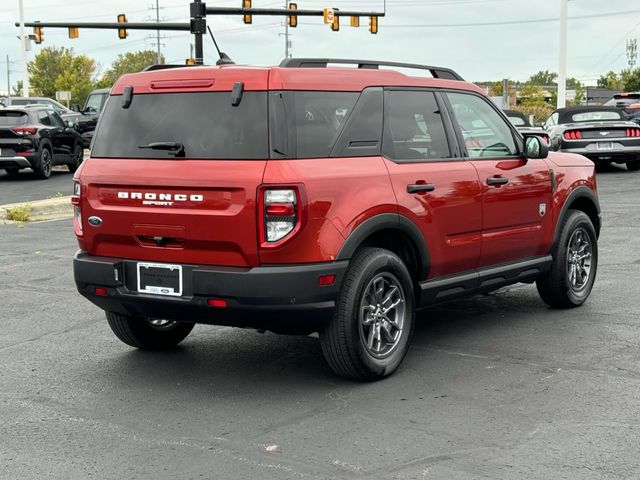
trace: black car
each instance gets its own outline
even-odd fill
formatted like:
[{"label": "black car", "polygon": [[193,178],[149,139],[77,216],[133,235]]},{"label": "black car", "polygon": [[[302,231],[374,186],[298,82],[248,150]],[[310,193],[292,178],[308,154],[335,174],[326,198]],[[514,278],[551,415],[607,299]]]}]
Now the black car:
[{"label": "black car", "polygon": [[550,135],[550,146],[551,150],[580,154],[585,156],[598,164],[617,163],[626,163],[628,170],[640,170],[640,126],[636,123],[629,121],[622,110],[616,107],[594,106],[583,106],[557,109],[547,120],[544,126]]},{"label": "black car", "polygon": [[83,140],[77,129],[77,125],[69,121],[65,122],[54,110],[46,107],[31,107],[29,108],[13,108],[0,110],[0,168],[5,169],[8,174],[16,174],[22,169],[30,167],[38,178],[49,179],[53,165],[68,165],[70,171],[75,172],[83,160]]},{"label": "black car", "polygon": [[640,124],[640,92],[622,92],[624,93],[617,94],[603,105],[610,106],[621,108],[625,114],[627,119]]},{"label": "black car", "polygon": [[72,105],[72,110],[81,116],[81,120],[83,124],[80,129],[85,147],[89,147],[93,137],[93,133],[97,123],[100,114],[110,93],[110,88],[94,89],[88,96],[82,109],[77,105]]},{"label": "black car", "polygon": [[545,142],[549,143],[549,137],[547,133],[541,128],[532,126],[526,116],[522,112],[514,110],[504,110],[504,112],[507,117],[516,128],[524,135],[536,135],[542,138]]}]

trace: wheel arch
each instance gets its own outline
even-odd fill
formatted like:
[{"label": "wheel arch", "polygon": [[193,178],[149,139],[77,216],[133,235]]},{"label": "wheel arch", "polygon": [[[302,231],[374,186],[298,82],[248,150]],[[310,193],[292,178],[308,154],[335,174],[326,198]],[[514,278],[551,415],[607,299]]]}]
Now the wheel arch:
[{"label": "wheel arch", "polygon": [[430,258],[426,242],[422,233],[415,223],[403,216],[398,214],[387,213],[377,215],[366,220],[357,227],[344,242],[335,260],[349,260],[358,249],[365,246],[385,248],[397,254],[405,263],[415,281],[419,282],[426,279],[430,266]]},{"label": "wheel arch", "polygon": [[565,201],[557,220],[554,235],[554,246],[560,237],[560,227],[569,210],[578,210],[583,212],[588,215],[591,220],[596,231],[596,235],[599,236],[601,227],[600,208],[599,202],[597,196],[590,188],[582,186],[575,189],[570,193]]}]

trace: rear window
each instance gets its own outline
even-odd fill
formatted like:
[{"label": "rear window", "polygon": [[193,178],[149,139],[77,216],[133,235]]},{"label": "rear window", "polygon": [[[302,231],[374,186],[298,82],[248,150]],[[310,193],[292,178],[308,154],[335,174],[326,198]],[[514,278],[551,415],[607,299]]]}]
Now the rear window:
[{"label": "rear window", "polygon": [[585,122],[607,120],[618,120],[622,119],[621,113],[614,111],[590,111],[586,112],[577,113],[572,115],[572,122]]},{"label": "rear window", "polygon": [[162,150],[142,149],[138,146],[159,142],[178,142],[184,144],[184,159],[268,159],[267,93],[263,92],[245,92],[238,107],[231,106],[231,92],[199,92],[195,93],[134,94],[129,108],[122,108],[121,96],[112,96],[106,103],[100,124],[95,134],[92,157],[117,158],[174,158],[169,151]]},{"label": "rear window", "polygon": [[524,119],[518,116],[508,116],[508,118],[514,126],[525,126],[526,124]]},{"label": "rear window", "polygon": [[20,112],[4,111],[0,111],[0,126],[9,127],[13,126],[26,125],[28,122],[28,114]]}]

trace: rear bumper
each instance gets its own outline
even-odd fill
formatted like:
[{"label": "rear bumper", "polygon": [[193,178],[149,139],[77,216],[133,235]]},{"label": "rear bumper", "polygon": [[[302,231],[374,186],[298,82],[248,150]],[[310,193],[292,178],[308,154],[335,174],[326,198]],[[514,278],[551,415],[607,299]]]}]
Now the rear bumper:
[{"label": "rear bumper", "polygon": [[[137,292],[137,261],[91,256],[80,250],[74,257],[74,277],[79,292],[93,303],[104,310],[129,315],[202,323],[258,328],[291,333],[311,332],[318,329],[332,314],[341,284],[348,265],[348,261],[301,265],[245,268],[183,265],[183,297],[168,297]],[[318,278],[324,275],[336,275],[335,284],[326,286],[318,286]],[[227,301],[227,308],[209,307],[207,299],[222,299]],[[95,294],[95,287],[106,287],[108,294],[103,297]]]},{"label": "rear bumper", "polygon": [[559,151],[569,153],[579,154],[584,156],[595,162],[600,161],[618,161],[623,162],[629,160],[633,160],[640,159],[640,146],[635,145],[631,146],[627,146],[617,142],[613,141],[613,148],[604,150],[598,150],[597,143],[592,143],[584,147],[568,147],[564,145],[560,146]]},{"label": "rear bumper", "polygon": [[32,166],[27,158],[20,156],[21,157],[15,156],[17,157],[0,157],[0,169],[7,168],[31,168]]}]

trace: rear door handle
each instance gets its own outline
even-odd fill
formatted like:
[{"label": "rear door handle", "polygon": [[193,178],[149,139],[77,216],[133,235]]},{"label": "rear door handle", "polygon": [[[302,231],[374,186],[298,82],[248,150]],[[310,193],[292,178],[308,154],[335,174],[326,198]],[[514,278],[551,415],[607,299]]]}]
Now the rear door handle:
[{"label": "rear door handle", "polygon": [[407,187],[407,192],[410,193],[422,193],[431,192],[435,190],[435,186],[434,184],[426,183],[421,183],[419,184],[408,184]]},{"label": "rear door handle", "polygon": [[508,183],[510,179],[503,177],[490,177],[486,179],[486,181],[487,185],[492,186],[500,185],[504,185]]}]

